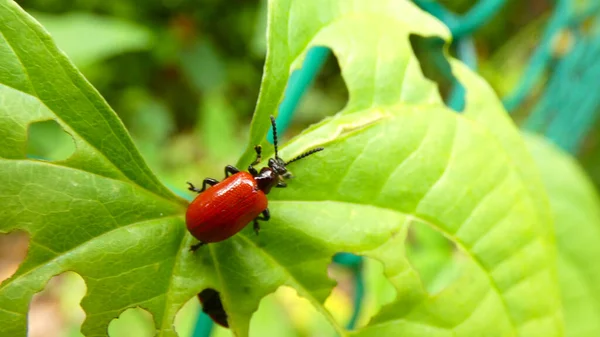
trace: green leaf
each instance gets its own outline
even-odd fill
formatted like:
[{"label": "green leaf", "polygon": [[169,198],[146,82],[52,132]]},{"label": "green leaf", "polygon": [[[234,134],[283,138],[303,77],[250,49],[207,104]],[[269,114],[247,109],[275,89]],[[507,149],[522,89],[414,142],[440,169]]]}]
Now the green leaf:
[{"label": "green leaf", "polygon": [[549,197],[557,235],[558,267],[566,329],[566,336],[600,336],[600,322],[597,318],[600,314],[600,272],[594,262],[600,254],[600,199],[592,183],[575,159],[540,137],[528,136],[528,146],[540,169]]},{"label": "green leaf", "polygon": [[78,67],[84,67],[116,55],[133,51],[146,50],[151,47],[153,38],[152,34],[146,27],[121,19],[81,12],[71,12],[67,14],[57,15],[36,12],[31,13],[48,31],[56,43]]},{"label": "green leaf", "polygon": [[[455,74],[468,90],[466,113],[460,116],[444,106],[434,85],[423,76],[409,43],[410,33],[449,39],[445,26],[406,1],[390,0],[343,2],[334,0],[276,1],[269,2],[268,52],[261,92],[253,122],[248,150],[239,162],[247,165],[252,159],[252,146],[263,141],[269,126],[268,115],[273,113],[282,97],[289,74],[298,67],[310,46],[328,45],[338,58],[351,98],[343,112],[312,127],[280,150],[284,159],[321,144],[326,150],[289,166],[297,178],[269,195],[272,220],[264,224],[258,238],[249,226],[230,239],[190,253],[187,248],[194,241],[185,233],[179,201],[159,184],[140,158],[123,128],[109,108],[57,50],[42,28],[10,1],[0,0],[0,55],[5,63],[0,69],[0,112],[0,174],[1,230],[26,229],[33,238],[28,257],[15,276],[0,285],[0,322],[0,335],[23,333],[28,300],[51,276],[70,269],[84,277],[88,291],[82,305],[88,315],[82,331],[87,336],[104,335],[109,321],[130,306],[139,306],[152,313],[160,336],[175,336],[172,325],[176,312],[199,291],[209,287],[219,291],[233,331],[239,336],[247,336],[250,319],[263,297],[284,285],[292,287],[326,317],[339,335],[430,336],[562,336],[562,326],[551,219],[541,180],[519,134],[488,85],[458,62],[451,62]],[[363,254],[382,261],[385,273],[399,295],[365,327],[351,334],[322,307],[334,284],[325,272],[333,254],[342,251]],[[405,238],[416,222],[441,233],[456,245],[457,274],[444,289],[430,293],[405,253]],[[41,118],[57,120],[74,138],[78,150],[70,160],[49,163],[24,159],[22,151],[27,123]]]},{"label": "green leaf", "polygon": [[[519,134],[489,86],[457,61],[451,61],[454,74],[467,88],[467,104],[464,114],[456,115],[444,106],[434,85],[423,77],[408,40],[410,34],[448,38],[448,32],[439,22],[422,13],[408,2],[394,1],[357,2],[315,1],[272,1],[269,21],[269,46],[261,90],[247,151],[239,162],[244,165],[252,160],[252,146],[262,141],[268,129],[268,115],[273,114],[281,100],[288,75],[300,65],[308,49],[317,45],[330,47],[338,60],[351,98],[341,113],[311,128],[280,152],[285,159],[317,145],[325,145],[326,150],[304,166],[292,169],[298,178],[287,190],[274,192],[272,198],[279,207],[277,213],[289,212],[308,213],[318,219],[321,213],[329,215],[354,211],[351,219],[316,220],[319,227],[334,226],[336,239],[366,226],[373,230],[387,221],[396,222],[398,233],[405,233],[414,221],[427,224],[454,242],[464,257],[459,278],[439,293],[427,294],[419,277],[403,255],[403,236],[396,234],[392,242],[365,254],[379,259],[386,264],[386,273],[399,292],[396,301],[381,312],[358,335],[482,335],[561,336],[562,328],[551,217],[541,180]],[[367,210],[376,212],[366,220],[362,217]],[[306,289],[319,301],[318,290]],[[400,218],[391,218],[390,210]],[[349,246],[338,248],[348,252]]]},{"label": "green leaf", "polygon": [[[143,161],[119,119],[106,103],[58,49],[41,26],[11,1],[1,0],[0,5],[0,106],[0,172],[2,179],[0,190],[0,233],[20,229],[30,234],[30,245],[27,257],[15,275],[0,285],[0,336],[22,336],[26,329],[26,314],[32,295],[44,288],[46,281],[56,274],[71,270],[80,274],[86,282],[88,296],[81,302],[87,316],[82,332],[88,336],[105,335],[109,321],[128,307],[141,306],[153,312],[156,319],[161,320],[172,272],[184,233],[182,220],[183,202],[162,186]],[[76,147],[75,153],[63,162],[26,159],[28,126],[34,121],[54,120],[72,137]]]}]

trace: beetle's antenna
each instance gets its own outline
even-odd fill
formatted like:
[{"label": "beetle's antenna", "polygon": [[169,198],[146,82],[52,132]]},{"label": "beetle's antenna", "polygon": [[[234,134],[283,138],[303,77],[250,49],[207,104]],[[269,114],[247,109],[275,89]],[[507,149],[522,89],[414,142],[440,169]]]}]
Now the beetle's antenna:
[{"label": "beetle's antenna", "polygon": [[271,115],[270,117],[273,130],[274,149],[275,151],[275,158],[279,158],[278,153],[278,147],[277,134],[275,118]]},{"label": "beetle's antenna", "polygon": [[304,158],[313,154],[321,151],[325,149],[323,147],[319,147],[308,151],[290,160],[285,163],[286,166],[291,163]]}]

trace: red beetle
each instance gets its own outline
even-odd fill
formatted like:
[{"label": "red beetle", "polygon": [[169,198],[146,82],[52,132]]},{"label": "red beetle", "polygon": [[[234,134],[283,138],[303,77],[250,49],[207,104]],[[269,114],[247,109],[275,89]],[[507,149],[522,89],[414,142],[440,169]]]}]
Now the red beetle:
[{"label": "red beetle", "polygon": [[[276,125],[274,119],[271,115],[271,121],[273,128],[275,157],[269,159],[268,166],[258,171],[253,167],[261,161],[261,148],[258,144],[255,149],[257,155],[256,159],[248,168],[248,172],[241,171],[230,165],[225,167],[225,179],[220,182],[215,179],[209,178],[204,179],[202,189],[198,189],[188,182],[189,190],[200,193],[190,204],[186,213],[186,225],[191,234],[201,242],[191,247],[192,251],[205,244],[222,241],[236,234],[253,220],[254,230],[258,235],[260,228],[258,220],[268,221],[270,217],[266,195],[274,187],[282,188],[287,186],[284,180],[292,176],[285,167],[291,163],[323,150],[323,148],[316,148],[306,152],[287,162],[283,161],[278,155]],[[207,190],[207,185],[211,186]]]}]

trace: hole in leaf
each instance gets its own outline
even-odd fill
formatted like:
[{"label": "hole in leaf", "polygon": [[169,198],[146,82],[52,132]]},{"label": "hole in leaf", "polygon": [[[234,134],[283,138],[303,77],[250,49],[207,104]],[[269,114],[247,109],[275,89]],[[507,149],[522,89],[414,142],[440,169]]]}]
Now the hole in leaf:
[{"label": "hole in leaf", "polygon": [[108,327],[108,335],[111,337],[123,337],[136,336],[143,337],[147,336],[149,337],[154,336],[156,332],[153,317],[149,312],[139,307],[131,308],[124,311],[116,318],[111,321]]},{"label": "hole in leaf", "polygon": [[445,41],[438,37],[425,37],[414,34],[409,35],[410,43],[417,58],[424,76],[436,83],[440,94],[447,106],[452,109],[459,112],[464,109],[465,95],[465,89],[452,73],[451,67],[444,53],[444,49]]},{"label": "hole in leaf", "polygon": [[65,272],[50,279],[43,290],[33,296],[28,313],[28,337],[35,337],[58,336],[69,336],[80,335],[81,326],[85,318],[85,314],[80,305],[80,303],[86,292],[86,286],[82,277],[74,272]]},{"label": "hole in leaf", "polygon": [[408,234],[406,249],[407,258],[418,273],[425,287],[430,294],[436,294],[441,292],[455,280],[458,278],[460,270],[460,258],[463,253],[456,247],[455,243],[433,228],[429,225],[419,222],[413,222]]},{"label": "hole in leaf", "polygon": [[198,293],[198,298],[200,302],[202,307],[202,311],[206,314],[211,317],[214,322],[224,327],[229,327],[229,325],[226,312],[224,310],[220,295],[215,289],[208,288]]},{"label": "hole in leaf", "polygon": [[[228,336],[232,335],[231,330],[218,324],[214,324],[214,321],[209,316],[202,312],[202,306],[200,305],[199,297],[198,294],[186,302],[178,312],[175,318],[175,330],[178,336],[184,337],[185,336],[193,336],[195,331],[203,330],[212,325],[212,332],[211,336]],[[214,289],[206,289],[212,291],[218,294]],[[207,294],[206,291],[203,296]]]},{"label": "hole in leaf", "polygon": [[68,159],[75,152],[75,145],[72,136],[66,133],[62,127],[54,120],[49,120],[31,123],[28,129],[28,139],[26,153],[28,158],[52,161],[60,161]]},{"label": "hole in leaf", "polygon": [[23,231],[15,231],[7,234],[0,234],[0,283],[13,275],[26,257],[29,243],[29,237],[27,233]]},{"label": "hole in leaf", "polygon": [[[321,69],[310,88],[306,92],[298,107],[297,119],[303,124],[307,124],[331,115],[343,109],[348,102],[349,96],[348,90],[345,82],[342,76],[341,71],[337,57],[333,53],[329,52],[327,58]],[[292,77],[288,83],[292,83]],[[306,61],[303,67],[307,66]],[[316,47],[320,49],[325,47]]]},{"label": "hole in leaf", "polygon": [[345,327],[351,319],[354,313],[355,299],[359,296],[364,301],[364,296],[358,292],[364,291],[363,259],[359,256],[348,253],[338,253],[333,258],[334,263],[330,264],[328,271],[328,276],[332,279],[336,281],[336,285],[327,299],[324,305],[338,322]]},{"label": "hole in leaf", "polygon": [[[383,264],[377,260],[366,257],[362,257],[360,265],[353,263],[355,259],[348,260],[344,257],[340,258],[340,253],[333,260],[339,263],[332,264],[329,270],[329,274],[332,279],[336,280],[337,284],[326,301],[325,306],[340,324],[347,327],[350,322],[353,322],[354,329],[365,326],[374,315],[379,311],[381,307],[393,301],[396,296],[396,290],[385,276]],[[356,298],[361,300],[358,309],[358,313],[355,313]]]},{"label": "hole in leaf", "polygon": [[198,322],[198,317],[201,307],[197,296],[194,296],[183,305],[179,310],[175,317],[175,324],[174,324],[177,335],[182,337],[189,336],[193,336],[193,332],[197,324],[208,324],[210,319],[203,319],[203,322]]},{"label": "hole in leaf", "polygon": [[252,317],[250,324],[250,336],[337,336],[336,332],[324,315],[315,308],[308,299],[299,296],[295,289],[285,286],[281,286],[273,293],[268,295],[261,300],[258,310]]},{"label": "hole in leaf", "polygon": [[362,310],[357,326],[358,327],[366,326],[373,316],[379,312],[382,307],[390,303],[395,300],[398,293],[390,281],[386,276],[384,270],[384,265],[378,260],[370,258],[364,258],[364,282],[366,290]]}]

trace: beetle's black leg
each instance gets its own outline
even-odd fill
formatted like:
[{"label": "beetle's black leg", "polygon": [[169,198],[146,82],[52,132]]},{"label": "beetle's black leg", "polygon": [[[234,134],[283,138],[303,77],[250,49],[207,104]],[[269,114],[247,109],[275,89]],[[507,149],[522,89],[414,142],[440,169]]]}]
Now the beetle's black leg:
[{"label": "beetle's black leg", "polygon": [[187,183],[189,186],[188,190],[199,193],[202,191],[198,189],[192,184],[193,183],[188,182]]},{"label": "beetle's black leg", "polygon": [[258,220],[268,221],[270,218],[270,213],[268,208],[262,212],[262,217],[257,217]]},{"label": "beetle's black leg", "polygon": [[255,220],[254,218],[253,225],[253,229],[256,234],[257,235],[258,235],[260,230],[260,226],[258,220],[258,218],[256,218]]},{"label": "beetle's black leg", "polygon": [[281,181],[276,185],[276,187],[280,188],[284,188],[288,186],[287,185],[285,182]]},{"label": "beetle's black leg", "polygon": [[204,245],[206,245],[206,243],[202,242],[198,242],[200,243],[195,244],[190,247],[190,251],[193,252],[194,252],[199,248]]},{"label": "beetle's black leg", "polygon": [[225,168],[225,177],[229,177],[230,175],[235,174],[240,172],[240,170],[235,167],[231,165],[227,165]]},{"label": "beetle's black leg", "polygon": [[262,149],[261,145],[256,145],[254,148],[256,152],[256,158],[254,162],[252,162],[248,168],[248,172],[253,176],[255,177],[260,173],[252,166],[259,164],[262,158],[261,156],[262,150]]},{"label": "beetle's black leg", "polygon": [[254,177],[256,177],[259,173],[253,166],[249,166],[248,168],[248,172]]},{"label": "beetle's black leg", "polygon": [[203,182],[202,189],[197,189],[192,183],[188,182],[186,183],[190,185],[190,186],[188,189],[191,191],[195,192],[200,193],[206,190],[207,185],[213,186],[220,182],[215,179],[211,178],[207,178],[203,180]]},{"label": "beetle's black leg", "polygon": [[207,178],[203,180],[203,184],[202,188],[200,192],[206,191],[207,185],[213,186],[219,183],[219,181],[215,179],[211,178]]},{"label": "beetle's black leg", "polygon": [[255,151],[257,156],[256,157],[255,161],[250,165],[252,166],[254,166],[261,162],[262,157],[261,156],[262,152],[262,148],[261,145],[256,145],[254,148]]},{"label": "beetle's black leg", "polygon": [[270,219],[270,213],[268,208],[262,212],[262,217],[258,217],[254,219],[253,224],[253,228],[257,236],[260,230],[260,226],[258,220],[267,221]]}]

